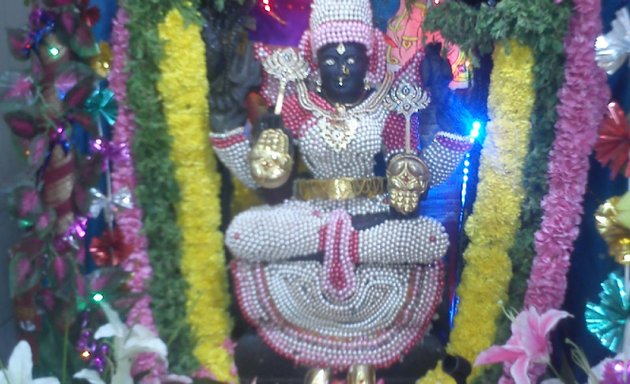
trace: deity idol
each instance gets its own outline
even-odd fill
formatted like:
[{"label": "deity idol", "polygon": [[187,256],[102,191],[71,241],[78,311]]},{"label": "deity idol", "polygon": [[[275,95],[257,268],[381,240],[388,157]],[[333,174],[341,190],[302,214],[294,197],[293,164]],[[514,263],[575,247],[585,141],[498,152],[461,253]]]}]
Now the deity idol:
[{"label": "deity idol", "polygon": [[[226,231],[225,242],[233,257],[232,271],[241,312],[267,344],[279,354],[305,366],[347,369],[355,365],[390,366],[413,347],[427,330],[441,297],[443,282],[442,259],[450,243],[441,222],[419,215],[417,208],[427,189],[445,181],[470,147],[469,139],[447,130],[436,133],[430,143],[420,149],[418,109],[425,108],[447,83],[425,75],[440,69],[439,63],[419,55],[396,73],[386,71],[386,45],[381,32],[372,27],[372,13],[369,0],[313,0],[309,29],[304,33],[299,48],[274,51],[259,45],[254,52],[263,63],[265,83],[263,94],[277,97],[275,115],[265,117],[258,132],[253,132],[249,123],[234,129],[214,125],[211,140],[218,157],[242,183],[251,188],[277,188],[287,181],[298,152],[311,175],[294,181],[292,197],[279,204],[258,206],[236,216]],[[378,164],[384,161],[386,172],[379,172]]]}]

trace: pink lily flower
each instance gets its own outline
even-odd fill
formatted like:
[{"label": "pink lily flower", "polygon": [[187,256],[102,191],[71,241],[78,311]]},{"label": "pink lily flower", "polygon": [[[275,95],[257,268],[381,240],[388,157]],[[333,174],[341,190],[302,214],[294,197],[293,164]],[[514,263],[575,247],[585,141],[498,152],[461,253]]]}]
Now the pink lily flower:
[{"label": "pink lily flower", "polygon": [[534,307],[530,307],[529,309],[521,312],[513,320],[511,326],[512,335],[504,346],[493,346],[479,354],[475,362],[475,366],[506,362],[513,363],[510,372],[516,384],[530,384],[530,379],[528,375],[528,370],[531,364],[536,363],[548,364],[550,360],[550,348],[548,336],[560,320],[571,316],[568,312],[552,309],[540,315]]}]

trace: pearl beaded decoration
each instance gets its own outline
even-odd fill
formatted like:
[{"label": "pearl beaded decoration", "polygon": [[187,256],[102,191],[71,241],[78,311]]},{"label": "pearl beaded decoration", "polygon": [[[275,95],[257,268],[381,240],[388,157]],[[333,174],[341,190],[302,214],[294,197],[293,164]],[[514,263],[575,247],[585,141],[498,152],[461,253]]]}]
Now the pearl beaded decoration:
[{"label": "pearl beaded decoration", "polygon": [[431,180],[431,185],[438,185],[447,179],[451,174],[453,170],[462,160],[465,153],[469,150],[472,145],[469,139],[458,135],[446,132],[439,132],[435,137],[432,143],[427,149],[422,152],[421,156],[425,161],[431,170],[432,179]]},{"label": "pearl beaded decoration", "polygon": [[246,319],[255,327],[267,344],[279,354],[300,364],[345,369],[354,364],[368,364],[384,368],[401,358],[425,333],[431,321],[435,309],[441,298],[442,282],[442,267],[440,262],[422,266],[389,266],[369,265],[359,266],[355,273],[355,294],[343,301],[332,300],[326,295],[323,285],[321,264],[317,262],[298,262],[269,264],[234,261],[232,267],[238,301]]},{"label": "pearl beaded decoration", "polygon": [[310,26],[313,52],[316,53],[318,49],[325,45],[333,43],[350,42],[360,43],[366,46],[369,56],[371,53],[373,37],[372,30],[372,12],[369,0],[314,0],[312,6],[312,11],[310,21]]},{"label": "pearl beaded decoration", "polygon": [[253,189],[258,187],[251,174],[250,164],[248,160],[248,156],[251,145],[249,139],[245,134],[245,130],[243,126],[225,133],[210,133],[210,140],[215,153],[221,162],[246,186]]},{"label": "pearl beaded decoration", "polygon": [[[391,365],[410,349],[426,331],[440,298],[443,281],[441,261],[450,243],[442,225],[431,218],[421,217],[405,220],[388,220],[370,228],[358,230],[351,225],[355,215],[387,213],[390,209],[385,195],[344,200],[319,200],[301,201],[294,197],[278,205],[253,208],[236,216],[226,231],[225,243],[235,258],[232,268],[239,305],[245,317],[276,352],[290,360],[309,366],[326,366],[343,369],[355,364],[369,364],[381,367]],[[404,119],[396,119],[381,103],[393,80],[389,76],[377,76],[382,85],[362,103],[345,111],[344,117],[357,122],[341,147],[326,134],[334,108],[314,92],[308,92],[303,82],[293,83],[285,102],[283,121],[315,179],[374,177],[375,155],[382,151],[387,158],[404,148]],[[361,33],[363,26],[372,24],[368,0],[315,0],[310,32],[320,37],[310,39],[313,49],[328,41],[336,43],[362,39],[368,49],[373,46],[368,40],[375,36],[372,31]],[[440,132],[430,145],[420,153],[433,175],[432,185],[445,180],[471,146],[465,137]],[[224,134],[212,134],[212,142],[218,156],[231,171],[248,186],[254,186],[247,160],[251,144],[244,129]],[[408,69],[395,80],[417,82],[417,70]],[[372,56],[371,61],[377,68],[382,58]],[[262,57],[270,53],[259,46],[257,54]],[[417,121],[412,119],[412,130],[417,130]],[[411,137],[411,144],[416,148],[417,138]],[[323,255],[323,262],[312,260]]]}]

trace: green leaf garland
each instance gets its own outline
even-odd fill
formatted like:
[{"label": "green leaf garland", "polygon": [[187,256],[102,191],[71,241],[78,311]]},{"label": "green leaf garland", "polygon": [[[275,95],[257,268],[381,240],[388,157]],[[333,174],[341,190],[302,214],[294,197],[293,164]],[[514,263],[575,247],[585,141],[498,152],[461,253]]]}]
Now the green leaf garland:
[{"label": "green leaf garland", "polygon": [[180,271],[181,251],[181,233],[177,225],[175,207],[180,198],[179,188],[174,176],[174,166],[169,157],[171,142],[156,85],[160,75],[158,64],[162,54],[157,26],[169,10],[178,8],[189,22],[200,22],[199,17],[185,3],[193,5],[195,10],[199,3],[173,0],[127,0],[123,5],[129,13],[130,48],[128,95],[130,105],[135,114],[138,127],[134,140],[133,151],[138,179],[136,195],[144,213],[144,227],[149,243],[148,251],[154,275],[149,287],[155,320],[160,336],[168,344],[169,352],[170,370],[177,373],[190,374],[198,370],[201,365],[193,355],[195,340],[186,319],[186,293],[187,285]]}]

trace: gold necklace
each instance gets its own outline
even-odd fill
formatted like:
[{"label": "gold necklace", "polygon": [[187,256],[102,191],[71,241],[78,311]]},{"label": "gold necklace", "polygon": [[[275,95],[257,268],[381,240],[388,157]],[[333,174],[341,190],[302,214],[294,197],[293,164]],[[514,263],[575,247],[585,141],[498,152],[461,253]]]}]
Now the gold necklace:
[{"label": "gold necklace", "polygon": [[311,112],[318,118],[318,125],[322,139],[334,150],[338,152],[345,150],[354,137],[360,124],[360,117],[373,113],[381,106],[384,98],[388,93],[394,78],[392,73],[387,73],[380,88],[366,99],[351,106],[340,104],[336,104],[333,111],[325,110],[314,103],[310,98],[307,87],[303,81],[297,81],[298,98],[302,107]]}]

